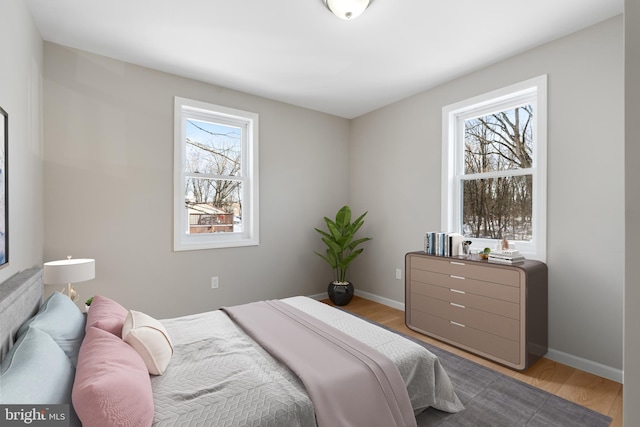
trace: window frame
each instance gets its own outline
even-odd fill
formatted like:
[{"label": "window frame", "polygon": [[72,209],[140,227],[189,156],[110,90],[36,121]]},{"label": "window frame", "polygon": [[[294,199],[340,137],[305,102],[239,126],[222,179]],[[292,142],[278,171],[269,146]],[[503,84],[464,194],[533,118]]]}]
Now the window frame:
[{"label": "window frame", "polygon": [[[531,79],[443,107],[442,112],[442,159],[441,224],[443,231],[462,233],[461,223],[463,196],[462,191],[462,177],[464,173],[464,120],[515,107],[524,103],[531,103],[534,109],[533,122],[532,168],[515,171],[488,172],[477,177],[488,177],[532,174],[532,240],[528,242],[521,241],[515,242],[516,248],[528,258],[546,262],[547,217],[547,75],[542,75]],[[499,239],[487,239],[471,238],[473,247],[480,248],[487,247],[494,248]]]},{"label": "window frame", "polygon": [[[253,246],[259,245],[259,205],[258,158],[259,114],[175,96],[174,101],[174,209],[173,242],[174,251],[181,251]],[[187,233],[188,217],[185,207],[186,163],[186,132],[185,121],[190,118],[220,123],[227,125],[231,124],[243,128],[241,161],[242,201],[242,232],[213,233],[191,234]]]}]

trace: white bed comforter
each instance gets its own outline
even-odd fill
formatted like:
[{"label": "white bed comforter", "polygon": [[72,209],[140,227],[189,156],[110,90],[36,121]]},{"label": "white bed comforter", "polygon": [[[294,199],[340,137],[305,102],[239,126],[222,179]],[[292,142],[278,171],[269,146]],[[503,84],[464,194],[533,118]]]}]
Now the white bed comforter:
[{"label": "white bed comforter", "polygon": [[[313,405],[298,378],[286,367],[276,361],[238,327],[221,310],[161,321],[173,340],[174,355],[164,375],[152,377],[155,406],[154,426],[182,425],[287,427],[316,425]],[[306,297],[292,297],[283,301],[362,341],[384,354],[395,362],[406,385],[413,409],[417,413],[430,406],[449,412],[457,412],[463,408],[446,373],[435,356],[417,344],[351,315]]]}]

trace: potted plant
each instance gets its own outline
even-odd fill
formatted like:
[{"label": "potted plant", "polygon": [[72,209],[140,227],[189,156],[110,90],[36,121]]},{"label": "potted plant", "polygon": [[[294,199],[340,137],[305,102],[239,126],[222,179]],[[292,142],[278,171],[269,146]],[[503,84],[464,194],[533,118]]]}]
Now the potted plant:
[{"label": "potted plant", "polygon": [[361,244],[372,239],[368,237],[354,239],[356,233],[364,223],[364,218],[367,212],[361,215],[351,223],[351,209],[345,205],[337,213],[334,221],[326,216],[324,218],[328,231],[321,230],[317,228],[314,229],[322,236],[322,241],[326,244],[327,248],[325,253],[314,252],[322,258],[333,268],[335,275],[334,280],[329,284],[328,289],[329,297],[333,303],[340,306],[348,304],[352,299],[354,291],[354,287],[350,282],[346,280],[346,275],[349,265],[363,252],[364,248],[356,248]]},{"label": "potted plant", "polygon": [[92,297],[88,298],[85,303],[86,312],[88,313],[89,309],[93,299],[93,295]]}]

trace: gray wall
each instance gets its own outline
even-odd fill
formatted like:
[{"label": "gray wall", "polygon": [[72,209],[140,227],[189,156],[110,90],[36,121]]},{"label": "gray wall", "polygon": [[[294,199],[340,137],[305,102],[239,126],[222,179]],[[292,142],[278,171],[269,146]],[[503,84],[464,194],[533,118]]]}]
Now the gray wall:
[{"label": "gray wall", "polygon": [[[331,215],[342,203],[349,202],[356,212],[370,211],[362,234],[374,236],[363,256],[355,263],[351,277],[359,290],[393,301],[403,302],[403,282],[394,278],[396,268],[403,268],[404,253],[421,248],[424,231],[440,228],[441,126],[442,106],[545,73],[549,77],[548,240],[548,263],[550,271],[550,358],[614,379],[621,377],[623,344],[624,232],[623,18],[618,17],[350,121],[46,43],[44,67],[45,170],[45,260],[60,259],[68,254],[97,259],[97,279],[77,286],[84,297],[100,292],[156,316],[169,317],[257,299],[323,292],[332,275],[312,251],[321,247],[312,228],[321,224],[321,215]],[[172,155],[172,96],[183,96],[260,113],[261,246],[256,247],[175,253],[171,251]],[[221,289],[211,290],[209,284],[211,275],[220,276]]]},{"label": "gray wall", "polygon": [[640,323],[640,312],[635,303],[640,300],[640,263],[635,255],[637,251],[636,243],[640,238],[640,171],[637,164],[640,157],[640,139],[637,128],[640,116],[640,4],[635,0],[626,0],[625,5],[625,158],[625,191],[626,211],[625,234],[626,239],[625,262],[625,312],[624,359],[624,426],[640,426],[640,407],[637,403],[640,395],[640,365],[638,357],[640,353],[640,335],[637,328]]},{"label": "gray wall", "polygon": [[[640,299],[634,238],[640,235],[638,190],[640,173],[634,162],[640,155],[635,125],[640,114],[639,75],[640,11],[634,1],[627,0],[625,13],[626,61],[626,144],[622,147],[621,20],[613,20],[352,121],[351,175],[346,158],[349,123],[339,119],[47,44],[45,107],[47,145],[46,188],[46,261],[70,254],[97,257],[97,280],[78,286],[83,297],[99,292],[121,299],[126,303],[162,315],[192,312],[242,300],[321,292],[331,276],[310,251],[319,247],[310,227],[320,224],[319,215],[332,212],[351,196],[354,210],[370,210],[365,232],[376,237],[354,267],[353,278],[359,288],[402,302],[402,282],[393,279],[394,269],[402,266],[404,252],[422,247],[422,232],[439,226],[440,106],[543,73],[549,73],[549,255],[553,348],[620,368],[623,258],[627,258],[625,296],[625,425],[640,425],[640,410],[635,403],[640,392],[640,365],[633,362],[640,351],[635,304]],[[170,99],[175,93],[261,113],[261,181],[262,247],[175,254],[170,251],[171,189],[171,122]],[[0,105],[10,113],[11,263],[0,271],[0,280],[43,262],[43,170],[41,136],[42,56],[43,46],[24,2],[0,1],[0,53],[6,66],[0,67]],[[608,244],[610,239],[585,232],[584,227],[626,237],[626,252],[616,245],[595,255],[592,250],[595,240]],[[221,288],[216,292],[207,288],[210,274],[221,275]],[[135,221],[139,213],[151,216],[149,228]],[[585,206],[590,209],[583,220],[569,213]],[[594,188],[593,194],[574,193],[579,184]],[[581,113],[590,118],[591,128],[583,131]],[[577,175],[577,163],[588,163],[587,173]],[[621,199],[625,153],[628,167],[624,170],[625,200]],[[626,229],[620,228],[626,202]],[[577,335],[562,346],[563,336]],[[601,357],[600,351],[612,353],[610,358]],[[573,150],[583,143],[588,151]],[[343,187],[350,176],[351,187]]]},{"label": "gray wall", "polygon": [[[321,225],[323,215],[332,213],[348,200],[348,121],[343,119],[140,67],[45,42],[44,104],[45,148],[45,261],[61,259],[67,256],[96,258],[96,280],[76,285],[83,299],[97,293],[112,297],[126,305],[163,318],[214,309],[222,306],[262,299],[322,293],[331,279],[331,271],[312,251],[320,249],[320,242],[312,228]],[[174,95],[254,112],[260,114],[260,245],[255,247],[177,252],[172,251],[173,155],[173,105]],[[211,276],[220,276],[220,289],[210,289]]]},{"label": "gray wall", "polygon": [[621,379],[623,339],[624,239],[624,171],[623,20],[620,16],[494,65],[353,120],[351,130],[350,199],[354,210],[369,211],[365,232],[375,238],[354,268],[355,283],[361,290],[397,301],[403,301],[403,282],[394,278],[395,269],[403,266],[405,252],[422,249],[424,231],[441,229],[441,119],[443,106],[543,74],[548,74],[548,241],[547,262],[549,269],[549,357],[613,378]]},{"label": "gray wall", "polygon": [[0,269],[0,282],[25,269],[42,264],[43,237],[43,193],[41,115],[43,53],[42,40],[35,26],[25,1],[1,1],[0,6],[0,55],[1,59],[0,74],[0,106],[8,112],[9,118],[9,263]]}]

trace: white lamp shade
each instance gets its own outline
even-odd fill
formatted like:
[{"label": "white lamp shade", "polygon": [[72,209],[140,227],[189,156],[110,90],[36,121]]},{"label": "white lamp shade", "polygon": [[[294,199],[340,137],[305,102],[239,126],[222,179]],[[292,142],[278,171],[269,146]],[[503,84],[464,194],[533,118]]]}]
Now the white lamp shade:
[{"label": "white lamp shade", "polygon": [[44,264],[43,280],[44,284],[54,285],[76,283],[90,280],[95,278],[95,259],[68,259],[66,260],[52,261]]},{"label": "white lamp shade", "polygon": [[348,20],[353,19],[357,17],[363,13],[369,5],[370,0],[325,0],[327,6],[333,14],[342,19]]}]

